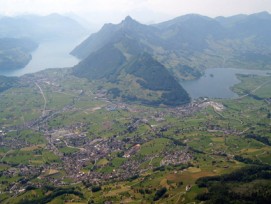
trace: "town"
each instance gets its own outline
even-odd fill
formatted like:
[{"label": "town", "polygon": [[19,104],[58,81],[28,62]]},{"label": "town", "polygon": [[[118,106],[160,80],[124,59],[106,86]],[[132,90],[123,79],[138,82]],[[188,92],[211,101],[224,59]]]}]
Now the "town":
[{"label": "town", "polygon": [[[65,180],[70,179],[75,183],[80,182],[89,183],[99,185],[108,182],[126,180],[147,171],[155,168],[150,161],[146,167],[142,168],[140,164],[161,157],[160,166],[187,164],[193,159],[193,152],[186,148],[184,143],[183,150],[179,150],[178,145],[173,139],[171,142],[176,147],[176,151],[169,152],[166,150],[139,158],[138,153],[142,145],[151,141],[157,138],[163,138],[163,131],[171,127],[161,125],[166,119],[164,118],[166,114],[170,114],[176,117],[186,117],[202,109],[210,106],[219,111],[224,110],[222,105],[204,98],[193,102],[185,106],[174,108],[168,108],[153,112],[145,113],[143,118],[131,118],[124,131],[106,138],[98,135],[93,138],[88,136],[88,124],[80,123],[75,123],[69,126],[53,129],[48,126],[48,122],[60,114],[73,110],[79,111],[74,105],[74,101],[78,100],[86,94],[83,90],[73,90],[74,98],[72,104],[68,104],[61,109],[54,111],[44,107],[43,113],[39,118],[26,122],[19,126],[15,126],[5,127],[0,130],[0,139],[1,145],[11,150],[20,149],[31,147],[24,139],[5,137],[6,133],[28,129],[40,132],[46,139],[46,144],[43,148],[51,152],[59,157],[61,161],[55,161],[37,166],[29,164],[22,164],[18,167],[4,172],[4,176],[11,177],[19,174],[24,177],[24,182],[17,183],[13,183],[5,190],[11,193],[19,193],[28,186],[40,187],[44,181],[54,185],[61,186],[66,184]],[[106,101],[105,105],[92,108],[92,112],[102,110],[108,112],[123,110],[131,112],[142,112],[136,106],[128,104],[111,101],[106,97],[106,91],[102,90],[92,94],[96,100]],[[38,82],[33,81],[28,77],[28,83],[32,83],[38,85],[40,94],[42,95],[42,87],[50,86],[55,92],[64,93],[63,88],[55,81],[50,81],[50,79],[40,78]],[[144,137],[136,136],[129,136],[138,129],[141,125],[147,126],[149,130],[144,133]],[[123,162],[118,166],[114,166],[112,161],[117,157],[121,158]],[[29,179],[33,176],[39,178],[41,182],[32,183]],[[65,148],[72,150],[68,153],[59,150]],[[104,168],[108,168],[112,170],[103,172],[98,170]],[[3,162],[8,154],[8,152],[1,159]],[[155,121],[156,124],[150,124],[150,121]],[[105,161],[102,164],[98,164],[101,160]],[[43,101],[47,102],[45,96]],[[62,170],[66,173],[61,174]],[[182,131],[190,131],[187,129]]]}]

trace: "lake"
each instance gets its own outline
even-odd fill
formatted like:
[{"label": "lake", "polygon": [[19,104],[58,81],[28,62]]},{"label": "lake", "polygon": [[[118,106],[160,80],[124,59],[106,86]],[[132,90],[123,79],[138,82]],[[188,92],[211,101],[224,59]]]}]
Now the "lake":
[{"label": "lake", "polygon": [[231,87],[236,84],[240,82],[237,78],[235,74],[245,74],[262,75],[266,75],[271,72],[271,70],[247,70],[243,69],[223,68],[211,68],[213,69],[209,69],[205,70],[205,74],[200,78],[195,80],[187,81],[181,81],[180,83],[189,94],[192,99],[195,99],[200,97],[219,98],[232,98],[237,97],[237,94],[231,91],[230,88]]},{"label": "lake", "polygon": [[23,68],[18,70],[8,71],[0,71],[0,75],[11,76],[21,76],[25,74],[32,73],[43,70],[49,68],[58,68],[71,67],[77,64],[79,61],[77,58],[68,54],[82,41],[77,41],[60,40],[56,41],[49,41],[40,43],[38,48],[32,53],[32,59],[27,66]]},{"label": "lake", "polygon": [[[187,81],[182,81],[180,82],[185,89],[189,94],[191,98],[195,99],[200,97],[219,98],[233,98],[238,96],[229,89],[240,81],[236,78],[236,74],[248,74],[265,75],[271,72],[271,70],[261,71],[263,70],[250,70],[227,68],[213,68],[205,70],[205,74],[200,78],[195,80]],[[37,49],[32,53],[32,59],[26,67],[22,69],[9,72],[0,71],[0,75],[11,76],[21,76],[25,74],[32,73],[43,70],[49,68],[58,68],[71,67],[77,64],[79,60],[68,53],[77,46],[83,40],[77,41],[70,41],[64,40],[62,41],[50,41],[41,43]]]}]

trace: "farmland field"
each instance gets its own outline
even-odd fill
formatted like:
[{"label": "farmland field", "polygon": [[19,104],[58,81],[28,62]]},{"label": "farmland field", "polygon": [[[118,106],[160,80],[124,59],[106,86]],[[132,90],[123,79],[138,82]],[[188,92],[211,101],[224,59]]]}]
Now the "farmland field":
[{"label": "farmland field", "polygon": [[[253,76],[237,75],[242,82],[231,88],[241,97],[233,99],[198,99],[187,105],[175,108],[161,107],[150,107],[137,104],[124,103],[107,97],[105,87],[94,83],[71,76],[68,70],[49,70],[33,75],[24,76],[21,87],[11,88],[1,93],[0,110],[0,156],[1,190],[0,203],[23,203],[23,200],[30,200],[35,198],[37,202],[62,203],[102,203],[110,200],[116,203],[123,201],[131,203],[149,203],[153,201],[156,193],[165,188],[166,192],[156,203],[179,203],[200,202],[197,196],[207,192],[208,187],[201,187],[197,182],[200,178],[227,175],[251,165],[264,166],[270,166],[271,140],[271,101],[270,76]],[[242,186],[236,183],[236,192],[240,190]],[[218,104],[224,108],[220,110],[215,109]],[[44,94],[44,98],[41,92],[35,83],[39,85]],[[250,186],[256,185],[257,181],[251,181]]]}]

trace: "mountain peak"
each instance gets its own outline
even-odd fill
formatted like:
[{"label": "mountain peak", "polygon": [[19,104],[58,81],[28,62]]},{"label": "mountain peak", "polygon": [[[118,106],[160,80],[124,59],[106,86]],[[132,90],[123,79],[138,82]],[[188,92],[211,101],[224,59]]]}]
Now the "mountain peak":
[{"label": "mountain peak", "polygon": [[138,24],[138,22],[131,17],[129,16],[127,16],[121,23],[121,24],[126,25],[131,25]]},{"label": "mountain peak", "polygon": [[130,16],[128,16],[130,15],[126,16],[124,20],[126,22],[130,22],[135,20]]}]

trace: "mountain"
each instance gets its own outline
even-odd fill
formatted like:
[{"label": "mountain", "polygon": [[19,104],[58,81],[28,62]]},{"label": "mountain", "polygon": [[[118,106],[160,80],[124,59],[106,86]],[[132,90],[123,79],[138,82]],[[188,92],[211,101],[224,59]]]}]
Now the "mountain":
[{"label": "mountain", "polygon": [[[182,73],[183,68],[179,69],[177,64],[182,64],[199,71],[213,67],[224,67],[270,69],[271,65],[270,54],[271,54],[269,33],[271,33],[271,15],[265,12],[249,15],[239,15],[228,17],[211,18],[193,14],[178,17],[172,20],[154,25],[160,29],[160,34],[169,44],[165,49],[166,51],[161,54],[156,54],[160,60],[166,67],[171,69],[175,76],[186,79],[185,78],[186,73]],[[192,73],[192,76],[199,76],[196,71],[196,75]]]},{"label": "mountain", "polygon": [[[134,20],[128,15],[121,23],[116,25],[112,24],[105,24],[99,32],[93,34],[82,43],[75,48],[71,53],[73,55],[77,57],[82,59],[86,57],[90,54],[102,48],[107,44],[119,42],[125,38],[129,41],[129,39],[133,39],[140,40],[140,44],[142,47],[133,51],[136,53],[142,52],[142,49],[147,47],[146,45],[147,43],[154,44],[160,44],[156,42],[160,38],[156,36],[157,30],[155,27],[144,25]],[[131,45],[127,45],[131,52]],[[127,47],[123,47],[124,49]]]},{"label": "mountain", "polygon": [[[91,80],[105,79],[111,82],[122,81],[125,79],[127,74],[131,75],[129,68],[132,62],[140,64],[140,68],[144,68],[141,73],[141,77],[151,74],[156,76],[144,80],[151,84],[165,74],[164,69],[173,77],[166,79],[176,81],[193,79],[201,76],[205,68],[216,67],[227,67],[261,69],[271,69],[271,57],[270,39],[269,35],[271,32],[271,15],[266,12],[250,15],[240,15],[229,17],[223,17],[211,18],[195,14],[181,16],[171,20],[157,24],[151,25],[145,25],[138,22],[128,16],[123,21],[118,24],[105,24],[99,32],[95,33],[90,36],[73,50],[71,54],[83,60],[74,68],[74,73],[78,76],[86,77]],[[159,63],[161,68],[159,72],[152,72],[148,62],[151,64]],[[148,54],[152,60],[145,60],[143,65],[139,60],[143,53]],[[142,89],[151,88],[140,80],[135,80]],[[136,72],[132,72],[133,77],[137,77]],[[184,102],[188,101],[185,95]],[[123,88],[120,92],[125,92]],[[163,92],[165,87],[162,85]]]},{"label": "mountain", "polygon": [[82,77],[86,77],[91,80],[106,78],[108,79],[113,75],[119,71],[123,65],[127,62],[125,57],[121,52],[121,51],[112,45],[108,45],[98,51],[91,54],[86,58],[80,62],[76,67],[75,65],[75,74]]},{"label": "mountain", "polygon": [[268,12],[263,12],[261,13],[251,15],[244,19],[239,21],[233,26],[232,27],[232,31],[235,30],[237,31],[239,37],[240,36],[241,37],[254,36],[254,42],[256,43],[260,43],[259,46],[265,46],[263,47],[270,46],[271,44],[270,34],[271,32],[271,16]]},{"label": "mountain", "polygon": [[270,36],[271,30],[271,15],[266,12],[263,12],[250,15],[239,15],[227,18],[222,18],[222,17],[215,19],[227,28],[226,40],[224,42],[228,41],[227,45],[229,49],[232,49],[232,54],[227,58],[232,58],[227,61],[232,61],[230,65],[233,66],[235,63],[237,66],[243,67],[269,69],[271,68],[271,48],[270,50],[271,42]]},{"label": "mountain", "polygon": [[0,70],[10,70],[23,68],[24,66],[28,64],[31,59],[32,58],[30,53],[38,47],[37,43],[36,43],[31,40],[23,38],[22,39],[10,38],[0,38]]},{"label": "mountain", "polygon": [[0,18],[0,37],[26,38],[30,38],[35,41],[38,42],[46,40],[59,39],[77,39],[85,35],[87,30],[83,27],[76,21],[68,17],[63,16],[58,14],[52,14],[47,16],[27,15],[23,15],[15,17],[4,17]]},{"label": "mountain", "polygon": [[[105,25],[98,33],[92,35],[82,44],[73,50],[73,54],[84,59],[78,65],[74,67],[74,75],[87,78],[90,80],[104,80],[103,86],[108,86],[108,94],[115,98],[119,98],[123,100],[143,103],[150,105],[167,105],[174,106],[186,103],[190,100],[187,93],[165,67],[148,53],[153,49],[147,44],[158,45],[159,38],[156,35],[157,28],[144,25],[137,22],[130,17],[125,17],[127,18],[117,25],[109,24]],[[88,52],[80,52],[86,50]]]},{"label": "mountain", "polygon": [[137,77],[136,82],[142,87],[149,90],[162,92],[159,100],[153,102],[151,103],[163,104],[167,105],[174,106],[187,103],[190,101],[187,92],[183,88],[162,64],[157,61],[151,56],[149,54],[143,53],[135,59],[130,62],[126,68],[126,73]]},{"label": "mountain", "polygon": [[180,49],[184,49],[194,51],[201,51],[209,46],[206,40],[210,37],[217,39],[222,38],[224,29],[218,22],[211,18],[199,15],[194,14],[190,14],[184,16],[178,17],[172,20],[154,25],[160,29],[161,37],[166,40],[167,44],[167,49],[171,50]]},{"label": "mountain", "polygon": [[[178,17],[168,21],[152,25],[144,25],[137,22],[130,17],[128,17],[119,24],[107,24],[98,32],[92,35],[74,49],[71,53],[72,54],[82,59],[105,46],[106,44],[118,41],[122,37],[126,36],[126,39],[136,39],[139,46],[137,52],[147,52],[162,64],[177,78],[186,80],[199,77],[205,68],[216,67],[256,68],[263,69],[271,69],[269,57],[271,52],[270,45],[271,41],[269,35],[271,32],[271,15],[265,12],[249,15],[239,15],[228,17],[223,17],[211,18],[204,16],[193,14]],[[129,44],[125,44],[121,49],[126,49]]]},{"label": "mountain", "polygon": [[[178,40],[180,31],[174,35],[169,35],[168,31],[171,29],[177,30],[169,25],[171,24],[176,25],[175,21],[179,22],[179,19],[175,19],[174,22],[166,22],[162,25],[152,25],[150,26],[144,25],[134,20],[128,16],[119,24],[107,24],[98,32],[93,34],[71,52],[71,54],[79,58],[83,59],[92,53],[104,47],[105,45],[118,42],[118,48],[127,56],[133,56],[143,52],[146,52],[150,54],[161,63],[173,74],[179,79],[199,77],[201,75],[199,70],[178,59],[175,52],[176,51],[175,47],[177,46],[181,47],[180,53],[182,50],[187,49],[187,43],[184,43]],[[189,40],[193,43],[193,38]],[[195,43],[194,47],[198,46]],[[177,40],[180,44],[176,43]]]},{"label": "mountain", "polygon": [[172,106],[183,104],[189,102],[189,97],[187,93],[176,80],[168,71],[164,66],[154,59],[148,53],[143,53],[127,59],[118,48],[111,44],[106,46],[98,51],[91,54],[74,67],[73,73],[77,76],[86,78],[90,80],[103,81],[102,86],[108,90],[108,94],[113,98],[119,98],[125,101],[139,102],[144,104],[157,106],[162,104]]}]

